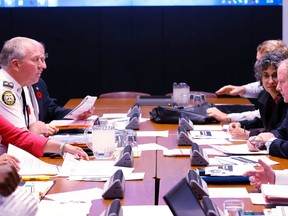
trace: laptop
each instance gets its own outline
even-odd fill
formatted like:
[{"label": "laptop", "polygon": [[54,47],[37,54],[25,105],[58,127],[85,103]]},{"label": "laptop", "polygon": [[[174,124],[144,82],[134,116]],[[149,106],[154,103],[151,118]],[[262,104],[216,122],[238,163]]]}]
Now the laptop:
[{"label": "laptop", "polygon": [[208,196],[204,196],[202,200],[203,206],[200,203],[197,198],[194,194],[186,178],[183,178],[163,197],[166,203],[170,209],[174,216],[189,216],[193,215],[202,216],[222,216],[224,215],[222,211],[218,208]]},{"label": "laptop", "polygon": [[189,216],[193,215],[202,216],[206,216],[206,215],[202,206],[198,201],[198,200],[194,195],[192,190],[188,183],[187,179],[185,178],[184,178],[179,182],[163,197],[167,205],[168,205],[174,216]]}]

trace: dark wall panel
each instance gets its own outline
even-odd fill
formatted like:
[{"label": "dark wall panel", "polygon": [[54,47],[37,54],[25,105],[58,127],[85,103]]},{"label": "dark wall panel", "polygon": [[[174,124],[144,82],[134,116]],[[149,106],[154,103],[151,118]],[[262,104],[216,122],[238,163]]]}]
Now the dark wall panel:
[{"label": "dark wall panel", "polygon": [[14,36],[24,36],[31,37],[44,42],[49,56],[47,60],[48,68],[42,75],[48,85],[51,96],[59,99],[60,105],[72,97],[83,97],[88,94],[93,95],[98,95],[104,92],[123,90],[145,91],[155,95],[165,94],[172,91],[172,82],[187,82],[195,90],[215,91],[224,84],[244,84],[254,80],[253,71],[257,45],[266,39],[282,39],[282,7],[274,7],[134,7],[80,8],[22,8],[14,9],[8,8],[0,9],[1,30],[0,43]]}]

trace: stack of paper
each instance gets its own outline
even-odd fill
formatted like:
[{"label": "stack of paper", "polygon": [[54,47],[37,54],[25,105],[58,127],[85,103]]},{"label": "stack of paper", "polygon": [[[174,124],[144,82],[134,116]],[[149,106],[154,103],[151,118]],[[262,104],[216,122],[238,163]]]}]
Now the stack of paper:
[{"label": "stack of paper", "polygon": [[267,203],[271,204],[274,203],[278,205],[281,204],[287,204],[288,206],[288,185],[280,185],[266,184],[262,184],[261,187],[262,194],[266,202]]},{"label": "stack of paper", "polygon": [[84,120],[66,120],[68,119],[60,120],[54,120],[50,122],[50,124],[55,126],[56,127],[60,130],[75,129],[82,129],[89,128],[93,126],[95,122],[98,117],[99,116],[94,115],[89,118]]}]

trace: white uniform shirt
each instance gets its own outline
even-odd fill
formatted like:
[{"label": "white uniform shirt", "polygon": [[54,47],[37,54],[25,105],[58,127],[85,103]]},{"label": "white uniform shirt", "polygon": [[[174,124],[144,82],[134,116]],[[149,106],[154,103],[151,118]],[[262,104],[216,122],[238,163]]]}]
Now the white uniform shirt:
[{"label": "white uniform shirt", "polygon": [[281,185],[286,184],[287,186],[288,182],[288,170],[286,169],[284,170],[274,170],[275,172],[275,184],[279,184]]},{"label": "white uniform shirt", "polygon": [[[23,111],[23,100],[21,95],[22,91],[20,84],[15,81],[4,69],[0,69],[0,93],[1,97],[0,108],[0,114],[2,115],[17,127],[22,128],[26,128],[26,122],[25,117]],[[31,97],[29,91],[27,87],[23,87],[25,93],[27,105],[28,105],[30,109],[29,116],[29,125],[30,125],[38,120],[37,119],[35,115],[33,106],[31,101]]]},{"label": "white uniform shirt", "polygon": [[228,114],[228,116],[231,120],[231,122],[237,122],[245,120],[251,121],[256,117],[261,118],[260,112],[258,108],[257,110],[252,111],[248,111],[239,113],[232,113]]},{"label": "white uniform shirt", "polygon": [[259,94],[263,89],[264,88],[260,85],[260,81],[258,81],[244,85],[245,89],[246,89],[246,93],[242,95],[240,95],[241,97],[250,98],[257,98]]}]

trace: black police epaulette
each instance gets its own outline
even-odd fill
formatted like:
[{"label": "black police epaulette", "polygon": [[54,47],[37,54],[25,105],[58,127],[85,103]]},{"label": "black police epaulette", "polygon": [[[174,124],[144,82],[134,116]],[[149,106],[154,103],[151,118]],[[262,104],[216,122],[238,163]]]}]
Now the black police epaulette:
[{"label": "black police epaulette", "polygon": [[13,82],[5,81],[3,81],[3,87],[8,87],[13,88],[14,86]]}]

